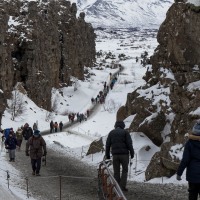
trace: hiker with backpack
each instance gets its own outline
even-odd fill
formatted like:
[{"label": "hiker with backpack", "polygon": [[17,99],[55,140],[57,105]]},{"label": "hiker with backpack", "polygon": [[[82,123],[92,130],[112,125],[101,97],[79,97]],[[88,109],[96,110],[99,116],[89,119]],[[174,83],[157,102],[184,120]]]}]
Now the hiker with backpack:
[{"label": "hiker with backpack", "polygon": [[40,176],[41,161],[42,156],[46,156],[47,153],[46,148],[46,143],[42,136],[41,137],[40,132],[39,130],[35,130],[33,134],[34,135],[30,137],[26,144],[26,156],[30,156],[31,160],[32,170],[32,175]]},{"label": "hiker with backpack", "polygon": [[8,161],[13,162],[15,162],[15,152],[17,144],[17,140],[14,135],[13,133],[15,132],[10,132],[8,136],[5,141],[5,147],[8,151],[10,160]]},{"label": "hiker with backpack", "polygon": [[13,133],[14,134],[13,128],[7,128],[5,129],[4,130],[3,134],[5,138],[5,141],[9,136],[10,133]]}]

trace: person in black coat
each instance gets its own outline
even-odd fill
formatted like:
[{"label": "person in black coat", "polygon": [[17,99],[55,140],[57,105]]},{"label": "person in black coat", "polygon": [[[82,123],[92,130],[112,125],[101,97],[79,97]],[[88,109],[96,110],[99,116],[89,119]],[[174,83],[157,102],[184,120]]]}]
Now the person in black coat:
[{"label": "person in black coat", "polygon": [[177,171],[177,180],[181,181],[181,177],[185,169],[186,169],[186,180],[188,181],[188,185],[189,189],[188,188],[189,196],[189,200],[196,200],[198,199],[198,195],[200,195],[200,122],[197,122],[194,126],[192,130],[192,134],[190,135],[189,136],[189,140],[187,141],[185,145],[183,154],[182,159]]},{"label": "person in black coat", "polygon": [[27,122],[24,126],[22,133],[23,136],[25,140],[27,140],[33,135],[33,131],[31,127],[30,127],[28,123]]},{"label": "person in black coat", "polygon": [[[110,159],[110,150],[112,147],[113,163],[114,177],[119,184],[120,186],[123,191],[128,191],[128,189],[126,188],[128,172],[129,155],[130,153],[131,159],[134,157],[134,151],[131,137],[128,131],[124,130],[125,126],[125,125],[123,121],[117,121],[115,124],[115,129],[111,131],[108,135],[106,142],[106,151],[105,155],[106,159]],[[120,166],[122,166],[122,173],[120,177],[120,174]]]},{"label": "person in black coat", "polygon": [[62,133],[63,125],[62,120],[59,124],[60,133],[61,131]]},{"label": "person in black coat", "polygon": [[53,133],[54,131],[54,122],[52,120],[50,123],[50,133]]}]

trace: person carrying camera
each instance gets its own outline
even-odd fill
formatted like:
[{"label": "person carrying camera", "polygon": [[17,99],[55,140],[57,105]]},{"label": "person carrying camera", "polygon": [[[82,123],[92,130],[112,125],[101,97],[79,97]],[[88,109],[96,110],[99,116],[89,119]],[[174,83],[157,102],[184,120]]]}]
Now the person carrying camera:
[{"label": "person carrying camera", "polygon": [[[32,167],[32,171],[33,169],[32,175],[40,176],[41,160],[41,159],[44,154],[45,157],[47,153],[46,148],[46,143],[42,136],[41,137],[40,132],[39,130],[35,130],[32,137],[29,138],[26,144],[26,156],[28,156],[30,155],[31,161]],[[30,154],[28,153],[30,152]]]}]

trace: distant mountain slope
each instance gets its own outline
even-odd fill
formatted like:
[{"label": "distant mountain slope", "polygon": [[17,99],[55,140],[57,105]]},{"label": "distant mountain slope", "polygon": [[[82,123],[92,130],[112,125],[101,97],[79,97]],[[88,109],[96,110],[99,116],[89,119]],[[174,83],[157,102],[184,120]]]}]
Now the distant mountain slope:
[{"label": "distant mountain slope", "polygon": [[140,27],[158,27],[162,22],[165,18],[166,13],[169,7],[173,4],[174,0],[71,0],[77,3],[78,10],[86,13],[85,21],[92,23],[93,27],[113,27],[117,28]]}]

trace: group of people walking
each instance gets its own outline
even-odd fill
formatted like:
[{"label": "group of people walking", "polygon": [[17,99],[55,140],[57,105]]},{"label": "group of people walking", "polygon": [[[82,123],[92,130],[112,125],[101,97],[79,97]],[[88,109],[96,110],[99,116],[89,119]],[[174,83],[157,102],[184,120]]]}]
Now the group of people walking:
[{"label": "group of people walking", "polygon": [[16,152],[17,146],[20,151],[23,138],[26,142],[26,145],[25,150],[26,156],[30,156],[31,160],[32,171],[32,175],[40,176],[40,172],[42,156],[46,156],[47,152],[46,147],[46,143],[36,126],[38,124],[34,124],[33,129],[30,127],[28,123],[25,124],[25,125],[18,128],[16,132],[14,132],[13,128],[9,128],[2,130],[1,129],[2,137],[2,142],[4,142],[6,148],[9,155],[9,161],[11,162],[15,162]]},{"label": "group of people walking", "polygon": [[59,124],[56,122],[51,121],[50,124],[50,133],[54,133],[55,131],[55,133],[59,131],[62,132],[63,128],[63,124],[61,120]]},{"label": "group of people walking", "polygon": [[93,97],[91,98],[91,102],[92,104],[96,104],[100,103],[101,104],[105,103],[105,99],[109,91],[110,88],[112,90],[114,86],[117,81],[117,77],[112,75],[110,72],[110,82],[111,80],[110,86],[106,83],[108,82],[104,82],[103,86],[103,90],[99,91],[99,93],[95,98]]}]

